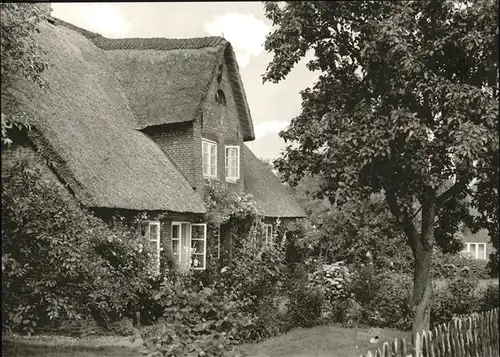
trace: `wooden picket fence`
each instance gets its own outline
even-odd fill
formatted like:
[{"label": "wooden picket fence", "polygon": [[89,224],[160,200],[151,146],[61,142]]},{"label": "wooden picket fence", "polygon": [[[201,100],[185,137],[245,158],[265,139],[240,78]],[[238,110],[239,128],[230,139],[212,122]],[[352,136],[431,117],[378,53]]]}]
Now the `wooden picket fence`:
[{"label": "wooden picket fence", "polygon": [[428,331],[424,331],[417,333],[414,343],[408,342],[404,339],[394,339],[391,343],[385,342],[382,347],[371,351],[360,357],[499,357],[499,308],[462,318],[457,318],[447,324],[442,324]]}]

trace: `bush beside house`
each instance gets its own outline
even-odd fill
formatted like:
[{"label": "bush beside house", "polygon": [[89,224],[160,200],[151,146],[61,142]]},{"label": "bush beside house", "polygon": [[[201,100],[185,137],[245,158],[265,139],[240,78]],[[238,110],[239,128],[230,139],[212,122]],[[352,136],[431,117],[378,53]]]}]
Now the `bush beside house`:
[{"label": "bush beside house", "polygon": [[149,255],[147,249],[140,249],[141,240],[132,229],[117,221],[110,226],[79,207],[53,179],[38,165],[29,165],[26,161],[18,164],[2,180],[2,255],[3,329],[31,333],[65,319],[78,319],[90,316],[103,325],[119,320],[130,314],[138,302],[140,292],[147,288],[148,267]]}]

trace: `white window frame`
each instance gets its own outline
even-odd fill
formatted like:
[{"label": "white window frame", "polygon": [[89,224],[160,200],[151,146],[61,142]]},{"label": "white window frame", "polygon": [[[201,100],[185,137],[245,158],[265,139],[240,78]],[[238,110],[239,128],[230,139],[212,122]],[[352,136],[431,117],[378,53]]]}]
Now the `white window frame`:
[{"label": "white window frame", "polygon": [[[463,251],[465,253],[471,254],[474,258],[475,259],[486,260],[488,255],[487,254],[487,245],[486,243],[478,242],[465,242],[465,247]],[[484,248],[484,256],[482,257],[479,256],[479,247],[481,244]],[[474,250],[472,252],[471,246],[474,246]]]},{"label": "white window frame", "polygon": [[[171,230],[170,239],[171,237],[170,247],[174,257],[177,255],[177,265],[180,266],[181,262],[181,249],[182,229],[182,223],[184,222],[172,222],[171,225]],[[173,234],[174,230],[173,227],[175,226],[179,227],[178,228],[178,232],[179,236],[174,238]],[[178,243],[178,247],[177,251],[174,251],[173,242],[175,241],[179,242]]]},{"label": "white window frame", "polygon": [[[217,178],[217,142],[206,139],[202,139],[202,170],[203,176],[204,178],[215,179]],[[207,145],[208,153],[208,173],[205,173],[205,161],[204,163],[206,151],[205,150],[205,144]],[[216,154],[212,155],[211,148],[215,146],[215,153]],[[213,166],[212,163],[212,158],[214,158],[215,163]],[[212,174],[212,169],[214,169],[214,174]]]},{"label": "white window frame", "polygon": [[[148,221],[147,230],[147,235],[149,243],[154,242],[156,246],[157,256],[152,258],[156,260],[156,265],[153,269],[154,273],[158,274],[160,270],[160,257],[161,239],[161,235],[160,228],[161,230],[161,225],[160,221],[154,220],[152,221]],[[157,237],[155,238],[151,238],[151,226],[156,226],[157,228]]]},{"label": "white window frame", "polygon": [[[264,241],[264,246],[266,246],[270,244],[271,241],[272,243],[273,231],[273,225],[271,224],[264,224],[264,238],[263,243]],[[270,227],[270,235],[268,234],[268,230]]]},{"label": "white window frame", "polygon": [[218,226],[217,226],[214,232],[215,244],[215,249],[216,255],[215,253],[213,259],[220,259],[221,243],[220,225]]},{"label": "white window frame", "polygon": [[[190,263],[190,269],[193,270],[205,270],[206,268],[207,263],[206,259],[207,253],[206,255],[207,237],[207,224],[205,223],[192,223],[191,226],[190,243],[189,245],[190,249],[189,256],[190,262],[191,264],[193,260],[193,256],[203,255],[203,266],[201,267],[192,267]],[[191,252],[192,246],[192,242],[197,240],[198,241],[202,241],[203,243],[203,253],[195,253]],[[204,228],[203,232],[203,238],[199,239],[200,238],[192,238],[193,227],[202,227]]]},{"label": "white window frame", "polygon": [[[240,179],[240,169],[241,165],[240,161],[240,147],[237,145],[226,145],[225,148],[225,171],[226,181],[230,182],[234,182],[239,179]],[[237,164],[236,171],[236,176],[229,176],[229,159],[228,150],[236,150],[237,154],[236,155],[236,166]]]},{"label": "white window frame", "polygon": [[[171,232],[170,236],[171,240],[171,248],[172,252],[178,256],[178,265],[181,269],[182,255],[187,254],[189,265],[188,269],[193,270],[205,270],[207,265],[207,225],[206,223],[195,223],[180,221],[173,221],[171,224]],[[193,254],[191,251],[192,247],[192,240],[203,240],[203,253],[193,253],[196,255],[203,255],[203,267],[191,267],[191,261]],[[183,223],[189,225],[189,231],[188,242],[187,246],[189,250],[185,253],[182,248],[182,227]],[[202,239],[192,238],[192,232],[195,226],[204,226],[204,235]],[[174,239],[173,234],[173,227],[178,225],[179,229],[179,237]],[[179,243],[177,252],[174,253],[173,248],[173,241],[177,239]]]}]

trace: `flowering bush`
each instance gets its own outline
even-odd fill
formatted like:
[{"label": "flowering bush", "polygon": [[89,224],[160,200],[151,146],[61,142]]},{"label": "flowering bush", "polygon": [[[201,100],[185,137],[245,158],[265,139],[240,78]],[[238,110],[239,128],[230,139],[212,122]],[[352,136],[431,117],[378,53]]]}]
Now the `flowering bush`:
[{"label": "flowering bush", "polygon": [[325,298],[331,301],[336,301],[348,297],[349,293],[347,290],[347,286],[351,279],[351,274],[348,268],[341,262],[337,262],[337,263],[321,265],[321,269],[308,275],[309,285],[317,286],[323,290],[325,294]]},{"label": "flowering bush", "polygon": [[308,284],[310,287],[319,289],[322,293],[324,298],[323,314],[326,318],[331,315],[336,304],[343,300],[347,299],[350,295],[348,288],[348,284],[351,282],[351,274],[348,268],[342,262],[338,262],[327,265],[320,265],[318,270],[315,271],[308,276]]}]

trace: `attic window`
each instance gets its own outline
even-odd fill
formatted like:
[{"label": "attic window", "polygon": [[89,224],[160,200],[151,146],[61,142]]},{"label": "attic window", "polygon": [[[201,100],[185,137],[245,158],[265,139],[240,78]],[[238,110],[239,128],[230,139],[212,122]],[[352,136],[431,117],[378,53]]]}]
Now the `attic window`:
[{"label": "attic window", "polygon": [[226,105],[226,99],[224,94],[222,90],[218,90],[216,93],[215,98],[216,102],[220,103],[218,104]]},{"label": "attic window", "polygon": [[223,65],[221,65],[223,64],[219,65],[218,70],[217,79],[218,83],[221,83],[223,71]]}]

